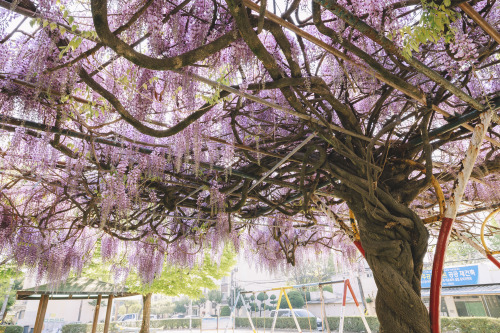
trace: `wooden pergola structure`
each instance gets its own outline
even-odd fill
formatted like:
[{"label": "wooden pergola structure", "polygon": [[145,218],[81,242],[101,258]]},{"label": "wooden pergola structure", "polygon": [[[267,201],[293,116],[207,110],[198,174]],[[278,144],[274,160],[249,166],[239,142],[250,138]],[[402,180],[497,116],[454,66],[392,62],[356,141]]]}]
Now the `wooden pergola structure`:
[{"label": "wooden pergola structure", "polygon": [[112,303],[114,298],[133,296],[140,294],[127,292],[126,288],[117,286],[113,284],[93,279],[83,278],[70,278],[63,282],[58,284],[47,284],[23,290],[17,291],[17,300],[39,300],[39,303],[33,333],[41,333],[49,299],[55,300],[97,299],[92,325],[92,333],[96,333],[101,300],[108,299],[103,333],[108,333],[111,314]]}]

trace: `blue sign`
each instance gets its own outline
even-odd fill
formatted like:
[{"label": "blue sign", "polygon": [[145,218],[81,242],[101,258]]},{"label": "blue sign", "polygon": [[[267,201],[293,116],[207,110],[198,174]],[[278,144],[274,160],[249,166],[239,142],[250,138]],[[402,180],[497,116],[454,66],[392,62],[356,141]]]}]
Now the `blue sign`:
[{"label": "blue sign", "polygon": [[[473,265],[469,266],[462,266],[458,267],[444,268],[442,279],[442,287],[450,286],[454,286],[473,285],[478,283],[478,265]],[[431,282],[431,276],[432,270],[424,270],[422,274],[421,283],[421,288],[430,288]]]}]

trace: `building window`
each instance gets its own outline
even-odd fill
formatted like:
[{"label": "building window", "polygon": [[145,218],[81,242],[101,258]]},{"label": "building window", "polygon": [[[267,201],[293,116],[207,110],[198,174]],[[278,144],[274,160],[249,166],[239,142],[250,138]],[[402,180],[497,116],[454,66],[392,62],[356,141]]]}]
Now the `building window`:
[{"label": "building window", "polygon": [[[448,317],[449,315],[448,309],[446,303],[443,296],[442,298],[441,296],[441,316],[443,316]],[[428,297],[422,297],[422,300],[424,304],[427,308],[429,311],[430,298]]]},{"label": "building window", "polygon": [[485,295],[484,297],[483,295],[485,305],[489,313],[489,316],[493,317],[500,318],[500,296],[498,295]]},{"label": "building window", "polygon": [[469,296],[463,297],[454,297],[455,301],[455,305],[457,309],[458,316],[463,317],[482,317],[487,316],[487,312],[483,303],[479,298],[479,296]]},{"label": "building window", "polygon": [[18,319],[22,319],[24,318],[25,310],[20,310],[22,311],[19,311],[18,315]]}]

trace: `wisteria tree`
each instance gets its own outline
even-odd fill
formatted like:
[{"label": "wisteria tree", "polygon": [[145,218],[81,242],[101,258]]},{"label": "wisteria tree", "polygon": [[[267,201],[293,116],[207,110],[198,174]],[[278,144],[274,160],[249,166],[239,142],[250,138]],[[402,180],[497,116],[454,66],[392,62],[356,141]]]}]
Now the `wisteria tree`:
[{"label": "wisteria tree", "polygon": [[[102,238],[102,257],[107,260],[121,256],[137,267],[143,283],[149,283],[161,272],[164,262],[189,268],[203,260],[203,249],[210,249],[213,258],[220,256],[225,242],[230,242],[256,264],[275,269],[299,263],[335,249],[352,258],[358,252],[351,242],[358,235],[349,224],[349,209],[355,214],[361,242],[378,287],[376,304],[382,332],[430,332],[429,314],[420,297],[420,278],[430,236],[440,227],[436,179],[449,199],[474,127],[484,113],[496,108],[499,104],[500,64],[497,28],[500,24],[500,6],[495,0],[475,1],[465,5],[463,1],[377,0],[252,1],[248,0],[94,0],[88,1],[0,0],[0,54],[1,190],[0,249],[3,258],[29,268],[41,278],[57,281],[73,271],[80,272],[91,257],[97,239]],[[474,213],[490,209],[499,203],[500,137],[495,114],[464,196],[471,209],[462,212],[455,229],[472,238],[476,232]],[[125,279],[128,266],[114,265],[116,280]],[[464,8],[477,14],[473,21]]]}]

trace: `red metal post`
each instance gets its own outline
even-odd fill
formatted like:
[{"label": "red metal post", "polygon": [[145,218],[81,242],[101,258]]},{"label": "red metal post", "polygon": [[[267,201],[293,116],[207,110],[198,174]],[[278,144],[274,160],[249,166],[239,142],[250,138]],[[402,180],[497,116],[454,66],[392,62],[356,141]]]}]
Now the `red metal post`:
[{"label": "red metal post", "polygon": [[494,263],[499,269],[500,267],[500,262],[495,258],[494,258],[492,254],[487,254],[488,259]]},{"label": "red metal post", "polygon": [[453,219],[444,217],[443,219],[441,228],[439,233],[433,265],[433,269],[431,279],[431,286],[430,295],[432,295],[429,308],[432,331],[435,332],[439,332],[440,328],[440,315],[441,283],[443,272],[445,253],[452,227]]},{"label": "red metal post", "polygon": [[360,241],[356,240],[353,242],[354,244],[358,249],[363,256],[364,257],[366,257],[365,254],[364,248],[362,246]]},{"label": "red metal post", "polygon": [[438,238],[431,277],[430,304],[430,312],[431,328],[433,333],[440,333],[440,315],[441,285],[445,253],[452,227],[453,222],[456,216],[459,207],[478,155],[480,147],[484,139],[494,111],[490,109],[480,114],[481,123],[475,126],[471,140],[467,151],[465,157],[462,161],[458,175],[451,195],[445,213]]}]

